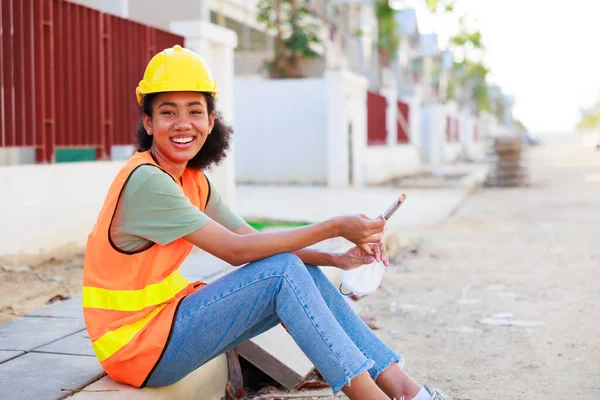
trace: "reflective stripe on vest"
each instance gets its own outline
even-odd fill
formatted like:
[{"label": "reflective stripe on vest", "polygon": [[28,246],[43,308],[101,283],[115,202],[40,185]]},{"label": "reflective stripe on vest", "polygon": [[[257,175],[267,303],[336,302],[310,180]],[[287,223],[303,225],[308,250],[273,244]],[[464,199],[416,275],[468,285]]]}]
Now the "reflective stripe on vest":
[{"label": "reflective stripe on vest", "polygon": [[180,270],[176,270],[160,282],[148,285],[142,289],[136,290],[112,290],[94,287],[83,286],[83,307],[120,311],[138,311],[150,306],[161,304],[173,298],[190,283],[187,279],[182,276]]},{"label": "reflective stripe on vest", "polygon": [[144,318],[128,325],[124,325],[113,331],[109,331],[92,343],[92,346],[96,354],[99,361],[101,362],[110,357],[132,340],[138,332],[139,332],[167,305],[163,304],[157,307],[156,307]]}]

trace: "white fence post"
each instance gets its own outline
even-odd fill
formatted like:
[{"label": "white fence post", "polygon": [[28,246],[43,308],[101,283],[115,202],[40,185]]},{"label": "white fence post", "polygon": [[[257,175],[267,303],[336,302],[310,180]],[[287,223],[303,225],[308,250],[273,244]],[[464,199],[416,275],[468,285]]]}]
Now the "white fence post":
[{"label": "white fence post", "polygon": [[327,185],[331,187],[346,187],[348,184],[348,164],[344,161],[348,159],[347,146],[345,143],[346,132],[344,118],[344,103],[342,83],[343,81],[341,71],[327,71],[325,75],[327,92]]},{"label": "white fence post", "polygon": [[398,106],[396,101],[398,101],[397,86],[395,82],[393,73],[388,69],[384,69],[382,72],[383,82],[381,92],[383,96],[385,96],[387,102],[386,117],[386,125],[387,135],[386,146],[396,146],[398,137],[397,132]]},{"label": "white fence post", "polygon": [[421,129],[421,100],[418,94],[416,94],[405,100],[409,106],[409,137],[410,143],[417,147],[419,149],[421,149],[421,137],[420,133]]},{"label": "white fence post", "polygon": [[421,112],[421,144],[426,162],[431,165],[436,165],[444,162],[444,155],[446,143],[446,130],[445,132],[446,116],[444,105],[433,103],[422,107]]},{"label": "white fence post", "polygon": [[367,82],[365,78],[344,70],[338,71],[327,71],[325,75],[327,90],[328,124],[327,135],[327,184],[332,187],[348,187],[352,175],[352,186],[361,186],[365,184],[367,132],[367,105],[366,94]]}]

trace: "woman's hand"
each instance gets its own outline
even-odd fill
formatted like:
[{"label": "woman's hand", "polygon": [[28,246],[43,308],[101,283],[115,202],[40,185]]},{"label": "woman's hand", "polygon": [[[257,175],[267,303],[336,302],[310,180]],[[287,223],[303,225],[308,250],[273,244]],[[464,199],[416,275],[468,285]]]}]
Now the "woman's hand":
[{"label": "woman's hand", "polygon": [[360,247],[356,246],[343,253],[337,255],[334,260],[334,266],[344,270],[351,270],[366,264],[370,264],[377,260],[387,266],[389,265],[389,260],[383,243],[373,243],[367,245],[373,254],[373,255],[368,254]]},{"label": "woman's hand", "polygon": [[334,218],[337,228],[337,236],[340,236],[359,246],[365,252],[370,255],[376,255],[368,244],[369,243],[378,243],[382,241],[386,221],[381,215],[376,219],[371,219],[362,214],[358,215],[346,215]]}]

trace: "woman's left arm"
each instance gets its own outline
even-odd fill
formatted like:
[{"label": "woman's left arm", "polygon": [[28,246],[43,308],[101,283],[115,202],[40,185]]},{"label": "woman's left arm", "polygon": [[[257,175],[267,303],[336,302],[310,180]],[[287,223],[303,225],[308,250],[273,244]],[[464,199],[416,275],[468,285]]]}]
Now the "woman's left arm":
[{"label": "woman's left arm", "polygon": [[[382,262],[385,266],[389,266],[389,261],[385,247],[383,243],[370,244],[374,254],[373,256],[366,254],[360,247],[355,246],[343,253],[337,253],[308,248],[302,249],[294,252],[305,264],[321,266],[330,266],[339,268],[345,270],[350,270],[366,264],[370,264],[376,260]],[[258,232],[255,229],[246,223],[232,232],[242,235]]]},{"label": "woman's left arm", "polygon": [[[230,209],[226,202],[222,199],[214,185],[209,180],[210,190],[210,197],[205,211],[207,215],[236,234],[244,235],[257,232],[254,228],[247,224],[243,219]],[[353,253],[359,250],[350,251],[343,253],[337,253],[315,249],[307,248],[294,252],[305,264],[323,266],[331,266],[346,269],[368,258],[369,257],[359,257]]]},{"label": "woman's left arm", "polygon": [[[336,262],[340,254],[314,249],[306,248],[294,252],[305,264],[323,266],[339,266],[337,262]],[[252,227],[246,223],[232,232],[243,235],[258,232]]]}]

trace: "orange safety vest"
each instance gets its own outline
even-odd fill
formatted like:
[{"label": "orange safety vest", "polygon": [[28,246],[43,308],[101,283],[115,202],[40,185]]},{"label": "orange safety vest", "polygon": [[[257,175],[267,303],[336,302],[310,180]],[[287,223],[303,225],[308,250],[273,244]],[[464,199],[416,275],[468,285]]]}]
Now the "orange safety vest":
[{"label": "orange safety vest", "polygon": [[[127,161],[112,183],[96,223],[88,238],[85,255],[83,279],[83,309],[86,326],[94,350],[105,371],[113,380],[142,388],[161,356],[169,337],[178,304],[186,296],[203,286],[202,282],[191,283],[181,275],[179,268],[194,246],[183,237],[165,246],[155,244],[145,250],[134,252],[120,251],[112,241],[109,234],[112,221],[124,186],[135,169],[142,165],[158,165],[149,152],[138,152]],[[183,192],[195,206],[204,211],[209,193],[209,184],[202,171],[186,168],[180,181],[169,174],[182,188]]]}]

